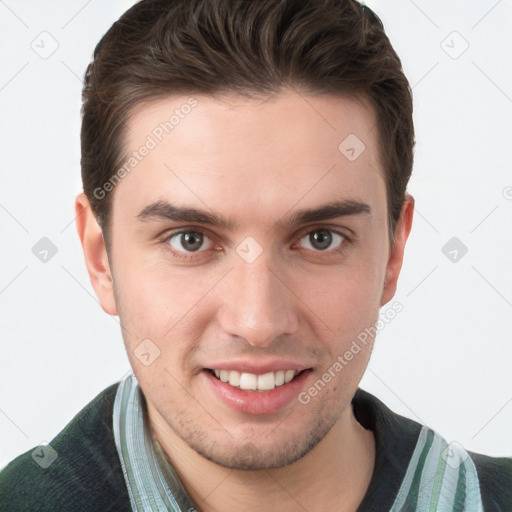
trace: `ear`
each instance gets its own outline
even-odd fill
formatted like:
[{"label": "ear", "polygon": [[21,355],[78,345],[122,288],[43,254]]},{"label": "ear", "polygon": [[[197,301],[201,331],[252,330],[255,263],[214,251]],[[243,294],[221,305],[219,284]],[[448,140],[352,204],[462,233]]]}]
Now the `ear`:
[{"label": "ear", "polygon": [[414,198],[407,193],[395,231],[395,241],[391,250],[387,265],[383,291],[381,298],[381,307],[391,300],[395,294],[397,286],[398,279],[402,265],[405,247],[412,225],[414,206]]},{"label": "ear", "polygon": [[89,202],[85,194],[81,193],[77,197],[75,201],[76,225],[83,249],[86,264],[91,283],[99,300],[101,306],[105,312],[111,315],[118,315],[113,288],[113,280],[103,235],[101,228],[97,221]]}]

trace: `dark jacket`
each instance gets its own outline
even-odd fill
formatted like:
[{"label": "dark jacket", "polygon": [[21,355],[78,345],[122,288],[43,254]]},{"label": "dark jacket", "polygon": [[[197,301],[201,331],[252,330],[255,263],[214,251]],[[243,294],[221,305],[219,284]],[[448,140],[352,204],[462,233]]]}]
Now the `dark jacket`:
[{"label": "dark jacket", "polygon": [[[35,511],[40,512],[88,512],[131,511],[130,502],[113,436],[112,413],[118,382],[108,387],[83,408],[49,444],[56,453],[57,458],[44,467],[56,454],[52,451],[46,452],[44,447],[36,447],[15,458],[0,473],[0,511],[5,512]],[[358,390],[353,400],[354,414],[362,425],[374,431],[377,449],[375,470],[367,493],[358,510],[385,512],[392,505],[404,476],[421,428],[420,424],[392,412],[376,398],[362,390]],[[497,512],[512,510],[512,459],[491,457],[469,453],[477,469],[485,511]]]}]

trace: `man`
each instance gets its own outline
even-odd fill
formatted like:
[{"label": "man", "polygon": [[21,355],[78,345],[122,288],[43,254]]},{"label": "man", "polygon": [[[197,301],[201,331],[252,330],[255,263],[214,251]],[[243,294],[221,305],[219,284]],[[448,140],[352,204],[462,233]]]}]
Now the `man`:
[{"label": "man", "polygon": [[36,457],[31,450],[12,461],[0,475],[0,502],[4,510],[171,510],[232,511],[511,510],[512,460],[469,454],[426,427],[390,412],[381,402],[358,387],[372,351],[380,308],[393,299],[413,216],[414,200],[406,191],[413,160],[412,102],[408,81],[376,15],[352,0],[142,0],[121,17],[101,40],[87,71],[83,95],[82,172],[84,191],[76,199],[77,227],[92,285],[105,312],[119,317],[133,373],[95,397]]}]

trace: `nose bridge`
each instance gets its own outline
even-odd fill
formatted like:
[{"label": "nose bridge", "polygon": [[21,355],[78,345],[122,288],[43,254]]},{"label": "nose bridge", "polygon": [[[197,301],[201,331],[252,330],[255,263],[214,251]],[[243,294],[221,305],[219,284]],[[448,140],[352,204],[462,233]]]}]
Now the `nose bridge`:
[{"label": "nose bridge", "polygon": [[284,283],[285,279],[276,271],[270,255],[263,253],[258,257],[249,263],[241,257],[235,261],[234,268],[230,273],[225,284],[223,305],[219,313],[219,320],[221,327],[226,334],[243,338],[250,344],[254,346],[267,346],[277,337],[284,334],[292,334],[297,328],[298,323],[293,301],[293,295]]}]

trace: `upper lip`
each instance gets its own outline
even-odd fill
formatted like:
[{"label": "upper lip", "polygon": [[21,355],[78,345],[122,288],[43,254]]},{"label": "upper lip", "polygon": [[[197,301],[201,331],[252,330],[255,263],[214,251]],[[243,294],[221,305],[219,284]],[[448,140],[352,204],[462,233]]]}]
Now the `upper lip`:
[{"label": "upper lip", "polygon": [[229,370],[235,370],[244,373],[249,373],[259,375],[271,372],[275,372],[281,370],[295,370],[300,371],[310,369],[311,365],[304,364],[284,359],[276,359],[258,362],[254,360],[238,359],[227,361],[221,361],[214,363],[207,367],[208,369]]}]

